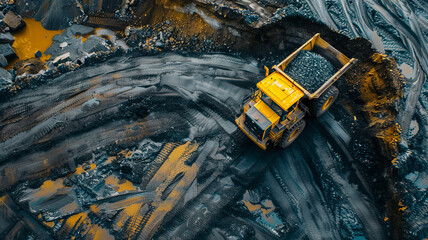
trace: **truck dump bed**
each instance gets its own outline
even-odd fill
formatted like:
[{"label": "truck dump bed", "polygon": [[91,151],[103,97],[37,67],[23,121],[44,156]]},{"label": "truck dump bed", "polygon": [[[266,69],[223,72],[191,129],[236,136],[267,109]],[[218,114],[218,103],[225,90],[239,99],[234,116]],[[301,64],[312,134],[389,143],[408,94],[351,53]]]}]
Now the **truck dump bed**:
[{"label": "truck dump bed", "polygon": [[[353,58],[351,60],[328,43],[322,39],[318,33],[295,51],[280,63],[273,68],[282,75],[294,85],[298,88],[310,99],[317,98],[327,89],[354,64],[357,60]],[[312,93],[307,89],[302,86],[302,82],[298,82],[290,76],[284,72],[287,66],[300,52],[305,51],[312,51],[320,55],[331,63],[335,67],[339,70],[335,73],[329,79],[324,82]]]}]

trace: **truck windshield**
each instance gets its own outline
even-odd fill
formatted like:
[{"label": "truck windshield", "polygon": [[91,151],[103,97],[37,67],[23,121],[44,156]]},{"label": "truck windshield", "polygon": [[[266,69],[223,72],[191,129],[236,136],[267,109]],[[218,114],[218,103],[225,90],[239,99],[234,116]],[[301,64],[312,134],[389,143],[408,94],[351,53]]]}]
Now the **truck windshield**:
[{"label": "truck windshield", "polygon": [[264,102],[274,111],[280,116],[281,116],[283,112],[282,108],[281,108],[268,96],[264,93],[263,92],[261,98],[263,102]]}]

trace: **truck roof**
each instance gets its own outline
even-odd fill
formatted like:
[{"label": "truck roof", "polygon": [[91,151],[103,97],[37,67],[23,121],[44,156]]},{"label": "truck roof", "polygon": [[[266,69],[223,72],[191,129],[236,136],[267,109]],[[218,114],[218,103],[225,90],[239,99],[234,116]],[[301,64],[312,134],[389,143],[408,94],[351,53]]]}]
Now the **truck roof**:
[{"label": "truck roof", "polygon": [[305,95],[302,91],[283,75],[277,72],[274,72],[268,76],[257,84],[257,87],[283,109],[286,110],[289,108]]}]

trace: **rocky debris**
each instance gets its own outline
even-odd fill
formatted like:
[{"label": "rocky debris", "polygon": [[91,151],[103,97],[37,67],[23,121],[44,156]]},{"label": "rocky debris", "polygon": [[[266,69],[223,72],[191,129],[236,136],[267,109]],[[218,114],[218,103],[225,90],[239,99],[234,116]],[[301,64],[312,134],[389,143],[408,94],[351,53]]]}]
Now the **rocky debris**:
[{"label": "rocky debris", "polygon": [[38,58],[42,57],[42,52],[39,50],[35,52],[35,57]]},{"label": "rocky debris", "polygon": [[8,11],[10,12],[7,12],[3,20],[11,29],[12,31],[16,31],[26,26],[26,24],[25,22],[20,15],[18,15],[12,11]]},{"label": "rocky debris", "polygon": [[7,59],[11,59],[16,57],[16,55],[14,51],[10,45],[8,44],[0,44],[0,53],[4,55]]},{"label": "rocky debris", "polygon": [[5,67],[8,65],[8,61],[7,60],[3,54],[0,54],[0,67],[4,68]]},{"label": "rocky debris", "polygon": [[70,52],[66,52],[68,53],[65,53],[55,58],[52,62],[55,66],[61,64],[59,63],[64,63],[68,61],[71,61]]},{"label": "rocky debris", "polygon": [[[149,2],[145,1],[111,0],[107,1],[95,0],[96,1],[88,0],[77,1],[57,0],[18,0],[16,4],[16,9],[19,14],[26,17],[33,17],[38,21],[42,22],[43,27],[50,30],[56,30],[68,28],[71,22],[83,21],[91,14],[104,14],[108,13],[113,14],[116,20],[122,17],[131,18],[132,16],[129,5],[139,2]],[[120,7],[124,10],[119,10]]]},{"label": "rocky debris", "polygon": [[71,33],[73,35],[84,35],[92,33],[94,30],[94,28],[77,24],[73,24],[73,25],[68,28],[67,28]]},{"label": "rocky debris", "polygon": [[0,33],[5,33],[10,32],[10,29],[7,25],[3,20],[0,20]]},{"label": "rocky debris", "polygon": [[336,71],[335,67],[326,59],[320,55],[313,52],[304,50],[299,53],[286,67],[284,70],[291,78],[301,85],[310,92],[312,93],[315,91],[332,76]]},{"label": "rocky debris", "polygon": [[92,35],[84,42],[82,47],[83,51],[87,52],[88,53],[103,51],[105,51],[109,50],[109,48],[106,42],[106,40],[101,37],[94,35]]},{"label": "rocky debris", "polygon": [[11,33],[7,32],[3,33],[0,33],[0,44],[6,43],[11,45],[13,44],[15,40]]},{"label": "rocky debris", "polygon": [[2,68],[0,68],[0,92],[9,87],[12,83],[12,76],[9,72]]},{"label": "rocky debris", "polygon": [[[11,45],[15,42],[15,39],[9,31],[15,31],[25,27],[25,23],[21,16],[16,14],[10,9],[5,9],[1,12],[0,21],[0,67],[4,67],[8,65],[7,59],[12,59],[17,57]],[[4,16],[3,14],[6,10],[7,12]]]},{"label": "rocky debris", "polygon": [[71,34],[71,31],[66,30],[61,34],[57,35],[52,38],[53,42],[51,45],[45,52],[46,55],[51,55],[53,59],[63,54],[68,53],[70,54],[70,58],[73,60],[77,59],[85,55],[83,50],[82,49],[82,40],[81,38],[77,38]]},{"label": "rocky debris", "polygon": [[[72,25],[66,29],[60,34],[54,36],[52,40],[53,42],[49,48],[45,52],[46,55],[50,55],[55,58],[66,53],[70,53],[70,60],[73,61],[87,57],[89,54],[99,52],[104,52],[108,51],[117,44],[124,44],[122,40],[118,40],[114,32],[106,30],[102,31],[103,29],[98,30],[96,34],[90,36],[84,40],[82,35],[86,35],[91,34],[94,30],[93,28],[79,25]],[[107,33],[110,35],[105,35],[108,40],[101,37],[102,33]]]},{"label": "rocky debris", "polygon": [[[51,59],[54,59],[60,56],[68,53],[70,59],[66,61],[72,61],[80,65],[84,63],[86,58],[98,58],[95,54],[100,56],[105,54],[109,55],[113,52],[121,52],[121,49],[128,50],[129,48],[123,40],[119,39],[113,31],[105,29],[98,29],[96,33],[94,33],[94,29],[89,27],[78,25],[73,25],[64,30],[61,34],[55,35],[52,39],[53,42],[50,47],[46,50],[44,54],[51,55]],[[58,65],[57,61],[52,65]],[[86,36],[92,33],[95,35]],[[50,62],[46,63],[50,67]],[[82,33],[85,36],[81,36]]]},{"label": "rocky debris", "polygon": [[226,44],[220,44],[206,37],[201,38],[197,35],[186,37],[188,38],[177,37],[177,35],[180,30],[175,28],[164,22],[165,23],[160,23],[155,26],[145,26],[140,28],[128,27],[125,30],[125,41],[127,46],[137,48],[141,50],[154,53],[164,51],[178,51],[201,52],[212,52],[221,51],[225,52],[230,51],[230,46]]},{"label": "rocky debris", "polygon": [[4,18],[4,14],[0,11],[0,19],[3,19]]},{"label": "rocky debris", "polygon": [[15,70],[17,75],[21,75],[25,73],[28,74],[36,74],[40,72],[40,70],[46,69],[46,66],[43,61],[42,61],[38,58],[32,58],[25,60],[16,62],[13,66],[13,67]]},{"label": "rocky debris", "polygon": [[63,48],[62,49],[68,46],[68,43],[66,42],[61,42],[59,46],[61,47],[59,48]]}]

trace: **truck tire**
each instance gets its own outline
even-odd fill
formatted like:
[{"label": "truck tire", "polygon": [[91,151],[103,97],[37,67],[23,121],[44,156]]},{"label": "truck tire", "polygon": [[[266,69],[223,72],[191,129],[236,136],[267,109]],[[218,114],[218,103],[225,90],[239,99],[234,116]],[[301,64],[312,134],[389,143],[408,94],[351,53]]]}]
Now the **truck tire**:
[{"label": "truck tire", "polygon": [[332,86],[331,86],[317,99],[315,99],[310,102],[310,112],[312,116],[317,118],[323,115],[331,106],[337,98],[339,93],[339,91],[336,87]]},{"label": "truck tire", "polygon": [[306,124],[305,120],[301,119],[290,129],[284,133],[280,141],[279,145],[281,148],[285,148],[292,144],[295,141],[305,128]]}]

